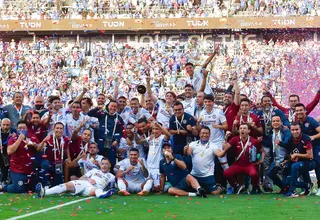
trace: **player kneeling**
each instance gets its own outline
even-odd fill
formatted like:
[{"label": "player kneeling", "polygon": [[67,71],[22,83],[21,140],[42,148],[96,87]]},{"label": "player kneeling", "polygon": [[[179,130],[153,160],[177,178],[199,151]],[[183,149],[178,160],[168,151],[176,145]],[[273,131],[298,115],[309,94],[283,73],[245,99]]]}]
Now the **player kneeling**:
[{"label": "player kneeling", "polygon": [[[109,172],[111,164],[107,159],[103,158],[100,164],[100,170],[94,169],[88,172],[84,175],[78,180],[74,180],[48,189],[44,189],[41,183],[37,183],[36,190],[38,194],[38,197],[42,198],[46,195],[60,194],[65,192],[69,192],[73,195],[79,194],[82,196],[95,196],[98,198],[107,198],[113,195],[115,191],[113,188],[115,184],[115,176]],[[109,191],[102,191],[107,188]]]},{"label": "player kneeling", "polygon": [[[161,175],[160,180],[160,194],[165,191],[165,183],[166,177],[171,186],[168,190],[169,195],[185,196],[200,196],[204,198],[207,198],[206,192],[200,185],[198,181],[192,176],[188,174],[187,167],[180,154],[174,155],[171,144],[165,143],[162,147],[162,151],[164,155],[164,159],[160,160],[160,171]],[[187,192],[192,191],[194,192]]]},{"label": "player kneeling", "polygon": [[139,150],[135,148],[131,148],[129,152],[129,158],[125,159],[121,161],[120,167],[117,173],[117,181],[119,190],[118,194],[121,195],[128,196],[132,193],[139,192],[138,195],[140,196],[144,196],[148,195],[153,184],[153,180],[151,178],[147,179],[149,175],[148,171],[144,164],[144,159],[139,157]]}]

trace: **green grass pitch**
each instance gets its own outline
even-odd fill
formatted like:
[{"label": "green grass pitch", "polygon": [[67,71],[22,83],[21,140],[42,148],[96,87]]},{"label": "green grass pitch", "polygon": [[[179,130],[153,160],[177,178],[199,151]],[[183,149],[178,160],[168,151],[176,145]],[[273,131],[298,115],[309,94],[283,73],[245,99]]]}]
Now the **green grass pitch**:
[{"label": "green grass pitch", "polygon": [[[225,195],[211,196],[207,199],[196,197],[175,197],[167,195],[150,195],[146,197],[139,197],[135,195],[127,197],[122,197],[115,195],[106,199],[89,199],[73,204],[24,218],[22,219],[42,219],[46,220],[61,219],[85,219],[89,220],[98,219],[132,220],[153,219],[198,219],[202,220],[209,219],[254,219],[258,220],[263,219],[308,219],[306,220],[320,219],[320,197],[314,196],[294,198],[286,198],[281,195],[275,194],[265,194],[261,195]],[[22,215],[77,200],[84,198],[65,194],[58,196],[49,196],[39,200],[35,194],[11,194],[5,193],[0,195],[0,220]]]}]

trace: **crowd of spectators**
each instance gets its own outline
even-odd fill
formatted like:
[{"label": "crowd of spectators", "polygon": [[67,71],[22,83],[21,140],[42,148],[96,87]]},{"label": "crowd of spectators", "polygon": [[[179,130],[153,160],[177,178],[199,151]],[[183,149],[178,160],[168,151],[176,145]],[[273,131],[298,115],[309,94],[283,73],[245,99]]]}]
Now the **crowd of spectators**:
[{"label": "crowd of spectators", "polygon": [[[60,93],[65,101],[75,97],[81,92],[83,87],[90,88],[87,94],[93,97],[102,92],[112,94],[117,83],[122,94],[129,98],[136,96],[136,87],[146,78],[146,69],[153,79],[153,91],[163,98],[166,91],[171,90],[179,94],[183,93],[186,76],[183,66],[187,62],[192,62],[199,66],[213,50],[213,44],[205,44],[193,40],[185,41],[161,41],[143,45],[127,43],[121,40],[113,44],[109,41],[93,41],[89,44],[82,41],[77,43],[73,41],[62,43],[57,43],[56,39],[47,37],[34,42],[22,41],[0,42],[0,88],[2,96],[5,102],[9,102],[14,91],[19,90],[24,92],[26,101],[31,100],[38,94],[48,97],[53,94]],[[264,85],[268,86],[272,92],[285,100],[289,94],[304,92],[306,100],[311,101],[312,94],[316,93],[319,84],[317,80],[318,68],[320,60],[319,52],[320,44],[314,41],[296,42],[271,41],[249,41],[245,43],[238,41],[221,45],[219,54],[215,58],[214,62],[209,65],[209,83],[212,88],[219,89],[226,89],[233,71],[237,73],[241,90],[245,94],[254,102],[258,102]],[[311,81],[316,83],[312,86],[307,86]],[[303,69],[304,74],[300,74]]]},{"label": "crowd of spectators", "polygon": [[235,0],[231,1],[213,0],[161,0],[157,1],[153,0],[125,0],[121,1],[113,0],[42,0],[38,1],[32,0],[25,1],[19,0],[0,0],[0,16],[2,20],[13,20],[48,19],[52,20],[65,19],[104,19],[127,18],[173,18],[190,17],[188,18],[198,17],[202,18],[207,17],[245,16],[296,16],[307,15],[316,16],[320,14],[319,1],[315,0],[295,0],[289,1],[283,0],[279,1],[269,0]]}]

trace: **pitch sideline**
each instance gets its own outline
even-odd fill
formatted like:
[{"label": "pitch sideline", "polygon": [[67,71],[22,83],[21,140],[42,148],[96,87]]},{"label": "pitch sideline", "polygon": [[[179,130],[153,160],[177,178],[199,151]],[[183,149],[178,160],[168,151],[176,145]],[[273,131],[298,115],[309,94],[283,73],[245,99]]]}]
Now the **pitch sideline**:
[{"label": "pitch sideline", "polygon": [[48,211],[58,208],[59,208],[70,205],[76,203],[86,200],[91,199],[96,197],[92,196],[90,197],[88,197],[77,200],[62,204],[52,207],[40,210],[26,214],[23,215],[10,218],[6,219],[9,220],[15,220],[20,219],[31,216]]}]

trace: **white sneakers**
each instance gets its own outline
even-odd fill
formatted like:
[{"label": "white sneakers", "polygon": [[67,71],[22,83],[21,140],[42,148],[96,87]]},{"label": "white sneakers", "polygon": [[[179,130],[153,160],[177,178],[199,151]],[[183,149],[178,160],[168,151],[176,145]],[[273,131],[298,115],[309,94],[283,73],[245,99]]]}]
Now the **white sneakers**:
[{"label": "white sneakers", "polygon": [[316,193],[315,195],[318,196],[320,196],[320,188],[319,188]]}]

